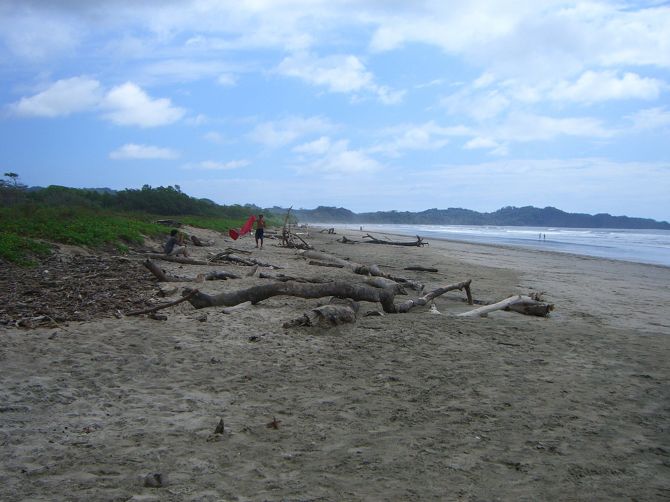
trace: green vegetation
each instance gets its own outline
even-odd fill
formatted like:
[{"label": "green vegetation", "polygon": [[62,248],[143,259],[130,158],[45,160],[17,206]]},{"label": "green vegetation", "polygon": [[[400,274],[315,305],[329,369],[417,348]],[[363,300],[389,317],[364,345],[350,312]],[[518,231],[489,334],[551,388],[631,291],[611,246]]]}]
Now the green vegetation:
[{"label": "green vegetation", "polygon": [[5,173],[6,180],[0,180],[0,259],[23,265],[34,263],[34,259],[49,252],[50,247],[42,241],[92,247],[113,246],[119,251],[125,252],[128,244],[141,244],[145,236],[162,237],[169,233],[170,228],[154,223],[160,219],[173,219],[192,226],[226,232],[230,228],[239,228],[250,215],[265,212],[269,225],[280,225],[283,220],[253,205],[222,206],[206,199],[196,199],[181,192],[179,186],[151,188],[148,184],[138,190],[129,189],[117,192],[107,189],[77,189],[53,185],[43,189],[28,189],[19,182],[17,173]]},{"label": "green vegetation", "polygon": [[30,266],[35,264],[34,260],[30,257],[35,256],[46,256],[50,253],[51,249],[49,245],[30,239],[25,238],[13,233],[5,232],[0,232],[0,258],[24,266]]}]

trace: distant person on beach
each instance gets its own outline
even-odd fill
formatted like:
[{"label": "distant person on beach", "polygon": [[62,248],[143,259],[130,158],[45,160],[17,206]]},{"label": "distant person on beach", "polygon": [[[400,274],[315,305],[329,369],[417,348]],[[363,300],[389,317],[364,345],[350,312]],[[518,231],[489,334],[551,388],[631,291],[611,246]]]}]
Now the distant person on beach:
[{"label": "distant person on beach", "polygon": [[167,240],[164,246],[164,250],[167,255],[172,256],[176,256],[183,255],[184,257],[188,257],[188,253],[186,247],[183,234],[174,228],[170,233],[170,236]]},{"label": "distant person on beach", "polygon": [[259,214],[255,224],[256,226],[255,234],[256,248],[259,248],[259,242],[261,250],[263,248],[264,234],[264,230],[266,223],[262,214]]}]

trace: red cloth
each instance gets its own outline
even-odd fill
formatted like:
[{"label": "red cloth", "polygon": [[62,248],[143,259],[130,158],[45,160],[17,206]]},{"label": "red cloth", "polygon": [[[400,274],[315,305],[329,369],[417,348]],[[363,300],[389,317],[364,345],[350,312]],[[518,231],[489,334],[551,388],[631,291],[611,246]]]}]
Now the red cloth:
[{"label": "red cloth", "polygon": [[256,219],[256,217],[252,215],[248,219],[241,229],[239,231],[235,229],[229,229],[229,235],[233,240],[237,240],[241,236],[246,234],[250,232]]}]

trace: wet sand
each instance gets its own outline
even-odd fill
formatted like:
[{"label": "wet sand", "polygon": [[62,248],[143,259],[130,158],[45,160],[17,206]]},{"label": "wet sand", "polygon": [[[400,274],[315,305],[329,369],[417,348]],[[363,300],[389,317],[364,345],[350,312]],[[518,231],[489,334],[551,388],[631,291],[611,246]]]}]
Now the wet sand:
[{"label": "wet sand", "polygon": [[[142,317],[110,318],[46,329],[0,331],[0,500],[158,500],[662,500],[670,498],[670,268],[528,250],[433,240],[424,248],[338,243],[342,235],[327,235],[311,229],[305,237],[317,249],[364,264],[377,263],[384,271],[423,281],[428,289],[471,278],[474,297],[491,303],[516,293],[540,292],[557,308],[547,319],[497,311],[486,318],[466,319],[450,315],[470,309],[459,291],[447,293],[433,302],[442,315],[432,315],[427,307],[380,317],[359,317],[356,323],[332,328],[281,328],[283,324],[321,301],[277,296],[234,314],[223,314],[220,307],[198,310],[185,303],[163,310],[167,322]],[[347,270],[309,266],[294,250],[279,248],[272,239],[259,251],[248,236],[234,243],[213,232],[201,232],[200,237],[216,241],[214,248],[192,248],[196,258],[232,245],[297,276],[360,280]],[[204,292],[232,291],[268,282],[256,276],[197,284]],[[201,267],[162,262],[161,266],[172,273],[191,276],[214,269],[246,274],[248,267],[230,265]],[[162,487],[145,486],[146,475],[161,473]],[[409,264],[438,268],[438,273],[404,271]],[[360,311],[379,310],[378,304],[363,304]],[[359,240],[362,233],[346,230],[347,238]],[[224,434],[213,433],[222,418]]]}]

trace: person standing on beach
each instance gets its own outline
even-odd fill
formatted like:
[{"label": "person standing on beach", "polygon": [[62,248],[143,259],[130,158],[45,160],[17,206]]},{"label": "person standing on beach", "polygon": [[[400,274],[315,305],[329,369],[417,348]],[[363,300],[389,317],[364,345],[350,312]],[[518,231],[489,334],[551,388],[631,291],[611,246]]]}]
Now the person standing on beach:
[{"label": "person standing on beach", "polygon": [[164,250],[166,255],[173,256],[183,255],[184,257],[188,257],[188,253],[186,247],[183,234],[174,228],[170,233],[170,236],[166,242],[164,246]]},{"label": "person standing on beach", "polygon": [[266,225],[263,214],[259,214],[255,224],[256,226],[255,234],[256,248],[259,248],[259,241],[261,250],[263,247],[264,233],[264,229]]}]

